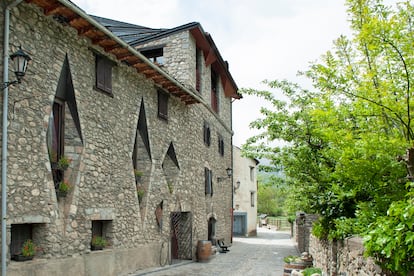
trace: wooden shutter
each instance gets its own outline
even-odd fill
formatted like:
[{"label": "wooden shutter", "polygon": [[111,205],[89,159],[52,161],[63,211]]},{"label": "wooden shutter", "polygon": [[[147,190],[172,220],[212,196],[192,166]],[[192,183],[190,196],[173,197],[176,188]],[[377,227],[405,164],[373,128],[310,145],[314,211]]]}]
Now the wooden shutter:
[{"label": "wooden shutter", "polygon": [[161,91],[158,91],[158,116],[163,119],[167,120],[168,118],[168,95],[165,93]]},{"label": "wooden shutter", "polygon": [[96,87],[100,89],[105,90],[105,76],[104,63],[104,59],[98,56],[96,56]]},{"label": "wooden shutter", "polygon": [[108,93],[112,94],[112,65],[111,61],[101,56],[97,55],[96,56],[96,88]]},{"label": "wooden shutter", "polygon": [[212,179],[212,171],[207,168],[205,168],[205,194],[207,195],[211,195],[213,194]]},{"label": "wooden shutter", "polygon": [[209,124],[206,121],[204,124],[203,134],[204,142],[207,146],[210,146],[211,142],[211,133]]}]

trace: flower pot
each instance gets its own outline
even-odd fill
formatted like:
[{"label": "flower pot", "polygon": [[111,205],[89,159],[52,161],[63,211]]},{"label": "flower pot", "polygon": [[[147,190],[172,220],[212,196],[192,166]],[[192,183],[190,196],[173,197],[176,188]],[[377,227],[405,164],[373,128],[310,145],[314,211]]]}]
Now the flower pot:
[{"label": "flower pot", "polygon": [[24,256],[20,254],[16,255],[14,255],[12,256],[12,260],[19,261],[19,262],[24,261],[32,260],[34,256]]},{"label": "flower pot", "polygon": [[56,191],[58,197],[66,197],[67,196],[67,192],[65,191],[58,191],[60,190]]},{"label": "flower pot", "polygon": [[92,251],[103,250],[103,246],[97,245],[91,245],[91,249]]}]

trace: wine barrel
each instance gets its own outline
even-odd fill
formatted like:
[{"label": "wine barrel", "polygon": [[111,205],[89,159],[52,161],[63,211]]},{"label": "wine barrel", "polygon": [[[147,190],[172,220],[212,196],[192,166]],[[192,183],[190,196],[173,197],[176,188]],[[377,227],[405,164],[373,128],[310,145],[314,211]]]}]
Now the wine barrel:
[{"label": "wine barrel", "polygon": [[197,246],[197,257],[199,262],[205,262],[209,260],[212,253],[212,246],[211,241],[207,240],[199,240]]}]

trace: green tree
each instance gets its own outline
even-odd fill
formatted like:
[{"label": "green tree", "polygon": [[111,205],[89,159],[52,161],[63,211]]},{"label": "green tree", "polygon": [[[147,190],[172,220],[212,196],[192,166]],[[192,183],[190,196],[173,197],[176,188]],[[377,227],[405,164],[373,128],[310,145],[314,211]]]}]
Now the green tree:
[{"label": "green tree", "polygon": [[[297,84],[284,80],[266,81],[271,91],[260,91],[244,88],[243,93],[261,97],[270,102],[273,108],[261,108],[263,117],[251,123],[251,127],[262,130],[261,134],[250,138],[243,147],[244,153],[253,157],[270,159],[273,170],[284,169],[291,192],[288,201],[291,208],[319,214],[321,217],[313,232],[322,238],[341,239],[352,234],[364,235],[369,254],[375,257],[389,270],[403,274],[414,268],[414,237],[408,233],[414,231],[413,220],[407,220],[403,215],[394,215],[391,219],[390,214],[402,213],[406,214],[413,210],[404,208],[412,202],[412,186],[406,184],[407,169],[411,180],[414,175],[414,150],[412,146],[414,138],[411,116],[413,108],[412,88],[414,67],[414,9],[411,1],[400,2],[393,9],[382,4],[381,0],[348,0],[347,4],[353,35],[352,39],[342,36],[335,41],[333,50],[326,53],[306,71],[298,74],[311,79],[313,86],[312,90],[303,89]],[[399,229],[403,242],[390,244],[385,253],[379,244],[392,238],[392,231],[376,231],[386,221],[390,221],[386,229]],[[282,92],[287,100],[283,101],[275,96],[274,90]],[[268,146],[281,139],[288,146]]]},{"label": "green tree", "polygon": [[287,214],[284,210],[285,208],[285,202],[287,191],[283,180],[284,179],[277,175],[272,175],[260,173],[258,176],[258,213],[267,214],[271,216],[279,216]]}]

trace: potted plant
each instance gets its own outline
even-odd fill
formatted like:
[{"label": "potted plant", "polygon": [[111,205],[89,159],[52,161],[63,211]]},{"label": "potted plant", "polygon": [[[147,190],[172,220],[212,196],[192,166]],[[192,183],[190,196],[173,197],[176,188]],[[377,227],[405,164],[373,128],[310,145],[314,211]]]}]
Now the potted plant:
[{"label": "potted plant", "polygon": [[171,195],[173,192],[174,188],[172,183],[170,182],[168,182],[167,185],[168,189]]},{"label": "potted plant", "polygon": [[71,162],[71,159],[70,159],[63,155],[58,161],[57,166],[58,169],[63,170],[67,170],[67,169],[69,166]]},{"label": "potted plant", "polygon": [[107,243],[106,239],[100,236],[93,236],[91,243],[91,250],[95,251],[98,250],[102,250],[105,246],[106,248]]},{"label": "potted plant", "polygon": [[59,184],[57,192],[57,195],[60,197],[66,197],[67,193],[71,190],[72,186],[71,184],[65,181],[61,181]]},{"label": "potted plant", "polygon": [[140,181],[143,174],[143,172],[136,169],[134,169],[134,173],[136,180],[136,181]]},{"label": "potted plant", "polygon": [[145,194],[145,188],[141,185],[137,185],[137,194],[139,202],[141,202]]},{"label": "potted plant", "polygon": [[30,239],[29,239],[24,242],[24,243],[21,250],[21,253],[16,254],[12,256],[12,259],[16,261],[23,261],[32,260],[34,256],[36,251],[36,247],[32,240]]}]

